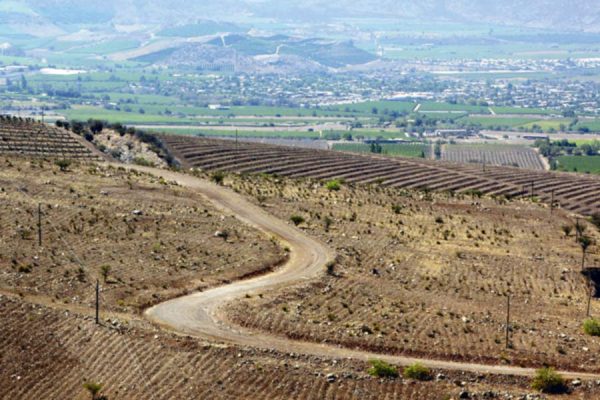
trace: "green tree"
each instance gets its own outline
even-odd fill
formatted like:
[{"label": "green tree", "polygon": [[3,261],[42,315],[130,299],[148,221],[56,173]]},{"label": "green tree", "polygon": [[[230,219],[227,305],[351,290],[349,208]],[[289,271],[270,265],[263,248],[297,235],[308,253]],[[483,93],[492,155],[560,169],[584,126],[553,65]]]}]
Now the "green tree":
[{"label": "green tree", "polygon": [[71,164],[71,160],[65,159],[59,159],[55,161],[55,165],[56,165],[59,167],[60,171],[64,172],[68,171],[68,169]]},{"label": "green tree", "polygon": [[540,391],[544,393],[562,393],[566,391],[566,387],[565,382],[563,377],[559,374],[552,368],[542,368],[537,370],[535,375],[532,381],[532,388]]}]

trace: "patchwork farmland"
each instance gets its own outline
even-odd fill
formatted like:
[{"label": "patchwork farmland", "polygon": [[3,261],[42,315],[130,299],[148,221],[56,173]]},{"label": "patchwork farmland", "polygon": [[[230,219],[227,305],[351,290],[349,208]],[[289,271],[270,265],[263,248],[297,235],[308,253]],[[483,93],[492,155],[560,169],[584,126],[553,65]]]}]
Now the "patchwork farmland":
[{"label": "patchwork farmland", "polygon": [[527,170],[508,167],[486,167],[484,171],[481,166],[419,159],[393,158],[371,155],[356,155],[337,152],[308,149],[294,149],[270,145],[239,143],[199,138],[172,136],[160,136],[164,143],[180,161],[183,167],[217,171],[228,171],[242,173],[259,173],[274,174],[296,178],[310,178],[324,180],[338,178],[350,183],[360,183],[364,184],[379,183],[391,187],[461,192],[479,192],[495,196],[518,197],[533,197],[550,204],[553,195],[557,204],[570,211],[582,214],[590,214],[600,211],[600,178],[590,176]]},{"label": "patchwork farmland", "polygon": [[475,144],[451,144],[443,147],[441,160],[462,163],[468,163],[487,164],[499,166],[510,166],[535,170],[545,170],[544,165],[537,152],[531,148],[520,145]]}]

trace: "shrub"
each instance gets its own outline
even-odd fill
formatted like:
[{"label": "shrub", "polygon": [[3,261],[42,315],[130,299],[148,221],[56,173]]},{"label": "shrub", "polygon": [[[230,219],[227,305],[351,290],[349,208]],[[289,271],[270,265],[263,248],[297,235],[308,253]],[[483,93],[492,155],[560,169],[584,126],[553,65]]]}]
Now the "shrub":
[{"label": "shrub", "polygon": [[396,205],[392,205],[392,209],[395,214],[400,214],[403,208],[403,206],[398,204],[394,204]]},{"label": "shrub", "polygon": [[563,377],[559,374],[552,368],[542,368],[537,370],[535,375],[532,381],[532,388],[536,390],[546,393],[562,393],[566,391],[566,387],[565,382]]},{"label": "shrub", "polygon": [[333,222],[333,221],[330,217],[326,216],[325,216],[323,221],[324,223],[324,228],[326,232],[329,232],[329,228],[330,228]]},{"label": "shrub", "polygon": [[111,270],[111,266],[109,265],[102,265],[101,268],[101,274],[103,278],[104,282],[106,282]]},{"label": "shrub", "polygon": [[98,395],[102,388],[100,384],[92,382],[86,382],[88,383],[84,383],[83,387],[88,390],[92,397],[92,400],[94,400],[98,399]]},{"label": "shrub", "polygon": [[305,222],[305,220],[302,216],[296,215],[294,215],[290,217],[290,220],[297,226],[304,222]]},{"label": "shrub", "polygon": [[382,377],[386,377],[393,378],[398,377],[398,372],[396,367],[385,362],[381,360],[374,359],[369,361],[371,367],[367,372],[372,376],[384,378]]},{"label": "shrub", "polygon": [[133,159],[133,163],[137,165],[149,167],[155,167],[155,164],[152,162],[142,157],[136,157]]},{"label": "shrub", "polygon": [[593,336],[600,336],[600,321],[594,318],[589,318],[584,321],[583,325],[583,329],[586,334]]},{"label": "shrub", "polygon": [[332,180],[326,183],[326,188],[331,191],[336,191],[340,190],[341,186],[341,182],[338,180]]},{"label": "shrub", "polygon": [[72,160],[64,159],[59,159],[54,162],[60,169],[60,171],[65,172],[67,171],[72,162],[70,161]]},{"label": "shrub", "polygon": [[326,266],[327,274],[331,276],[335,276],[335,262],[333,261],[331,261],[326,264]]},{"label": "shrub", "polygon": [[440,216],[439,216],[435,218],[435,222],[439,224],[443,224],[444,222],[443,218]]},{"label": "shrub", "polygon": [[223,172],[219,171],[216,172],[215,172],[211,175],[211,179],[216,183],[220,185],[223,183],[225,176],[225,175]]},{"label": "shrub", "polygon": [[600,228],[600,212],[595,212],[597,213],[592,214],[591,221],[599,230]]},{"label": "shrub", "polygon": [[403,375],[405,378],[419,380],[428,380],[430,377],[430,370],[426,367],[418,363],[411,364],[413,365],[405,367],[403,371]]}]

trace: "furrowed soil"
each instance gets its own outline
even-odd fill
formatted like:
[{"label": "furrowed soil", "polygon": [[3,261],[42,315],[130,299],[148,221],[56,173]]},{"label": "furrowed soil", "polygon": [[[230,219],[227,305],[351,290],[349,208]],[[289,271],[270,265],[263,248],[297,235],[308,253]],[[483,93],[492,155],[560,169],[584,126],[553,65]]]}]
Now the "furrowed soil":
[{"label": "furrowed soil", "polygon": [[[600,341],[583,333],[582,328],[589,293],[587,280],[581,272],[581,250],[572,233],[567,237],[561,228],[574,225],[575,218],[560,210],[550,211],[546,206],[522,200],[512,201],[474,198],[443,193],[438,194],[342,184],[340,191],[328,190],[323,183],[256,176],[241,177],[231,174],[225,183],[241,193],[251,196],[269,212],[289,221],[293,215],[302,217],[301,229],[327,243],[338,255],[337,262],[321,280],[242,300],[227,309],[231,320],[250,329],[266,331],[290,338],[386,353],[428,358],[535,367],[551,365],[563,370],[600,371],[597,357]],[[511,293],[510,341],[507,349],[505,341],[507,297]],[[592,246],[587,253],[587,266],[599,265],[598,247]],[[599,236],[594,226],[586,225],[585,234],[598,240]],[[600,310],[595,298],[592,302],[592,316]]]},{"label": "furrowed soil", "polygon": [[[149,175],[96,165],[75,165],[63,173],[52,162],[0,159],[0,200],[3,206],[0,210],[1,231],[0,244],[0,291],[28,295],[47,296],[48,300],[57,303],[90,306],[94,303],[96,280],[100,280],[102,307],[113,311],[138,313],[147,306],[195,290],[200,290],[244,277],[267,272],[284,262],[287,255],[277,242],[242,224],[235,218],[217,211],[199,194]],[[42,246],[38,246],[38,203],[42,212]]]},{"label": "furrowed soil", "polygon": [[[152,175],[94,164],[72,164],[65,173],[51,162],[0,158],[0,222],[0,399],[90,399],[85,382],[99,383],[108,399],[378,399],[382,398],[427,399],[458,398],[463,391],[473,398],[522,398],[531,393],[529,378],[433,370],[429,381],[370,377],[365,361],[285,353],[233,345],[221,345],[192,337],[168,333],[139,315],[147,306],[182,295],[273,270],[289,257],[277,242],[216,209],[200,194]],[[469,201],[411,192],[342,187],[340,191],[328,191],[315,182],[232,176],[225,182],[284,220],[297,213],[307,220],[299,226],[340,253],[331,275],[324,273],[321,281],[271,294],[252,296],[236,306],[233,313],[237,322],[289,336],[373,349],[372,340],[384,340],[386,352],[407,352],[389,340],[416,337],[415,345],[431,345],[426,354],[447,356],[440,348],[448,343],[470,356],[489,346],[487,332],[495,330],[507,277],[507,266],[488,273],[483,264],[509,258],[523,262],[534,251],[544,271],[518,275],[522,283],[514,283],[514,321],[535,320],[536,333],[554,323],[558,324],[544,337],[564,341],[567,360],[577,360],[571,351],[585,343],[590,359],[599,347],[577,332],[584,294],[578,294],[582,282],[577,270],[579,257],[572,237],[563,239],[554,229],[568,219],[564,214],[549,220],[546,210],[537,205],[514,203],[501,207],[488,200]],[[430,321],[437,322],[431,312],[441,308],[448,329],[435,337],[393,332],[389,326],[414,317],[403,329],[416,333]],[[360,335],[348,336],[363,342],[356,345],[332,335],[351,317],[361,321]],[[560,399],[600,396],[596,382],[585,382]],[[542,241],[551,237],[552,252],[536,249],[534,240],[515,247],[514,242],[528,237],[533,229]],[[101,281],[101,324],[94,322],[94,284]],[[524,302],[533,296],[524,292],[546,294],[533,305],[528,319]],[[42,203],[42,248],[37,243],[38,203]],[[483,239],[462,238],[461,224],[474,225],[470,236],[483,235]],[[509,233],[490,230],[489,223],[510,223]],[[291,315],[297,320],[291,325],[269,325],[269,321],[283,321]],[[569,262],[569,272],[552,270],[561,261]],[[523,340],[505,354],[516,359]],[[512,245],[510,256],[505,256],[506,244],[497,244],[506,239]],[[467,322],[450,316],[451,312],[467,315]],[[481,320],[483,311],[491,315],[491,323]],[[480,290],[478,284],[496,292],[497,296]],[[520,337],[521,326],[516,325],[513,340]],[[256,312],[256,316],[242,315],[242,310]],[[557,288],[559,295],[547,293],[548,288]],[[430,223],[439,213],[443,222]],[[539,312],[539,304],[554,307]],[[397,238],[386,237],[395,228]],[[445,259],[460,259],[445,266]]]},{"label": "furrowed soil", "polygon": [[[139,322],[120,329],[107,322],[100,326],[94,324],[93,318],[73,312],[60,311],[37,304],[0,296],[0,316],[3,322],[0,328],[0,359],[2,366],[0,373],[0,399],[90,399],[89,395],[82,385],[88,381],[102,384],[102,394],[111,399],[377,399],[385,398],[428,399],[457,398],[460,391],[469,391],[475,399],[487,392],[520,396],[531,393],[527,381],[520,378],[489,376],[460,373],[445,373],[442,380],[422,382],[402,379],[377,379],[368,375],[364,363],[341,359],[335,360],[228,346],[217,346],[190,338],[168,334]],[[597,389],[591,387],[577,392],[591,394]],[[327,374],[334,374],[335,382],[327,382]]]}]

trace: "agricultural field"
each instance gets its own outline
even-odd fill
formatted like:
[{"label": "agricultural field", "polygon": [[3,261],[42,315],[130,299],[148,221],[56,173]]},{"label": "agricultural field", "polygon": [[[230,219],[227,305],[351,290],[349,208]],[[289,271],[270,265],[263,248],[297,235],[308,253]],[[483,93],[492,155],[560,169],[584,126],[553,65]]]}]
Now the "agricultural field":
[{"label": "agricultural field", "polygon": [[[388,144],[384,143],[379,145],[382,150],[380,154],[392,156],[411,157],[430,158],[431,146],[424,144]],[[369,144],[355,143],[335,143],[332,148],[333,150],[360,153],[372,153],[371,148]]]},{"label": "agricultural field", "polygon": [[[87,307],[93,299],[93,284],[98,278],[103,284],[104,308],[117,312],[139,312],[148,305],[186,292],[216,285],[222,282],[273,268],[287,257],[277,244],[211,207],[201,196],[165,181],[121,169],[83,165],[72,165],[64,173],[50,161],[24,162],[2,158],[1,182],[3,207],[0,214],[3,225],[0,250],[0,266],[3,276],[0,291],[27,294],[45,294],[60,303]],[[37,245],[37,207],[41,200],[43,217],[43,248]]]},{"label": "agricultural field", "polygon": [[[491,195],[510,198],[535,196],[539,200],[549,202],[554,192],[555,200],[565,209],[587,215],[600,211],[600,180],[594,176],[539,171],[506,167],[489,166],[484,169],[479,165],[460,164],[413,158],[391,157],[372,154],[352,154],[333,151],[291,148],[254,143],[237,144],[232,141],[227,141],[204,138],[164,135],[160,138],[170,151],[181,163],[183,168],[197,168],[205,170],[238,172],[246,174],[255,173],[273,174],[297,178],[332,179],[342,179],[350,183],[377,184],[393,187],[458,192],[475,191]],[[534,194],[529,185],[534,182]]]},{"label": "agricultural field", "polygon": [[442,152],[441,159],[445,161],[464,163],[472,163],[502,166],[510,166],[534,170],[544,170],[545,168],[537,152],[532,148],[526,146],[520,145],[488,144],[450,144],[442,146]]},{"label": "agricultural field", "polygon": [[81,160],[94,160],[99,161],[103,157],[92,147],[85,144],[81,138],[67,131],[55,127],[42,124],[29,120],[0,116],[0,154],[11,155],[26,155],[30,157],[45,157]]},{"label": "agricultural field", "polygon": [[461,104],[457,104],[438,102],[422,102],[418,112],[436,111],[447,112],[467,112],[477,114],[490,114],[489,110],[487,106],[482,106]]},{"label": "agricultural field", "polygon": [[[2,294],[0,298],[0,317],[3,321],[0,340],[2,368],[0,375],[0,387],[7,398],[52,398],[89,399],[89,393],[82,385],[88,381],[102,385],[101,393],[111,399],[132,398],[151,398],[156,400],[209,398],[214,399],[324,399],[334,394],[347,398],[374,400],[391,396],[409,399],[440,398],[457,395],[464,390],[453,381],[468,381],[468,391],[476,396],[490,391],[504,395],[522,396],[532,392],[527,379],[443,371],[444,380],[423,382],[401,378],[379,379],[368,375],[366,363],[343,358],[335,360],[231,346],[214,345],[191,338],[170,334],[139,319],[127,319],[123,314],[105,313],[108,320],[97,326],[88,312],[75,310],[55,304],[44,304],[34,297],[15,298]],[[576,394],[594,395],[594,389],[579,389]],[[330,383],[326,377],[332,373],[337,379]]]},{"label": "agricultural field", "polygon": [[[572,237],[565,237],[559,226],[573,222],[560,210],[550,219],[547,208],[533,201],[477,198],[476,192],[467,195],[339,183],[337,188],[317,180],[194,171],[194,176],[86,162],[60,166],[49,159],[0,156],[0,200],[8,206],[0,210],[3,233],[0,237],[0,316],[2,320],[0,390],[11,398],[63,397],[89,399],[84,383],[98,383],[108,398],[255,398],[292,399],[341,397],[361,399],[451,397],[524,396],[532,392],[529,378],[433,368],[427,373],[433,379],[422,381],[403,375],[402,366],[389,366],[399,376],[380,379],[363,357],[345,357],[341,347],[338,355],[320,356],[231,343],[212,338],[176,335],[149,321],[143,313],[149,306],[191,293],[204,293],[243,278],[268,274],[293,257],[278,239],[245,224],[184,182],[197,178],[223,183],[218,192],[231,193],[224,204],[240,194],[251,200],[243,209],[261,208],[285,222],[298,215],[298,228],[338,254],[328,273],[324,265],[319,277],[290,287],[248,293],[237,302],[221,309],[231,323],[276,336],[337,344],[389,354],[536,366],[546,362],[565,368],[593,371],[596,364],[588,359],[600,346],[580,333],[580,323],[573,316],[583,303],[582,285],[585,279],[577,269],[580,257]],[[513,297],[512,348],[502,351],[502,301],[508,289]],[[585,383],[563,399],[598,395],[596,385]],[[100,324],[94,324],[94,286],[100,282]],[[42,247],[38,243],[38,206],[41,202]],[[519,259],[520,269],[509,274],[507,260]],[[595,245],[588,252],[589,264],[599,261]],[[552,247],[530,246],[534,240],[549,242]],[[540,310],[532,321],[529,317],[531,309]],[[589,225],[589,235],[599,239]]]},{"label": "agricultural field", "polygon": [[484,129],[496,129],[501,130],[509,128],[513,129],[526,124],[531,123],[538,122],[538,120],[530,118],[524,117],[505,117],[469,116],[458,120],[458,122],[471,125],[476,125],[480,126]]},{"label": "agricultural field", "polygon": [[583,173],[600,174],[600,156],[561,156],[556,159],[557,163],[557,169],[561,171],[578,172]]},{"label": "agricultural field", "polygon": [[[231,173],[225,180],[226,185],[253,198],[283,220],[300,215],[299,228],[333,247],[338,256],[327,277],[289,289],[241,300],[229,314],[233,320],[251,329],[272,332],[291,338],[387,353],[512,365],[557,365],[589,371],[599,371],[594,354],[600,350],[598,341],[581,332],[588,294],[586,281],[581,272],[581,250],[572,235],[566,236],[561,227],[576,222],[565,212],[550,213],[547,208],[528,201],[498,202],[490,198],[473,200],[470,196],[426,193],[400,189],[344,184],[336,191],[312,180],[301,182],[283,178],[243,177]],[[511,294],[511,320],[510,347],[505,347],[506,295]],[[600,260],[599,250],[595,246],[588,254],[588,265],[596,265]],[[596,239],[600,238],[595,228],[588,226],[586,231]],[[592,300],[593,315],[600,311],[598,300]],[[331,204],[344,204],[333,209]]]},{"label": "agricultural field", "polygon": [[520,114],[533,115],[549,115],[557,112],[557,111],[539,108],[522,108],[516,107],[496,106],[492,106],[491,109],[494,113],[499,114],[512,114],[516,115]]}]

